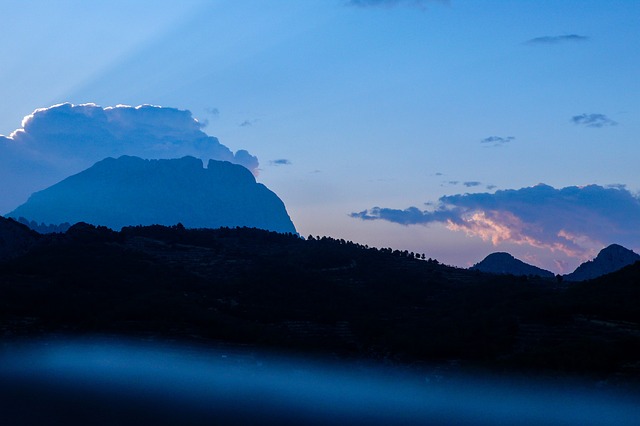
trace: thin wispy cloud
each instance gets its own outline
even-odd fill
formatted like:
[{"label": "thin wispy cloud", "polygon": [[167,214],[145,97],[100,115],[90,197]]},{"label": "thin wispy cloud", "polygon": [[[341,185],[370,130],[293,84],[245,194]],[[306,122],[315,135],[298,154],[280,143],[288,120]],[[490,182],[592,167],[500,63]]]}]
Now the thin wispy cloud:
[{"label": "thin wispy cloud", "polygon": [[250,127],[254,125],[258,120],[254,119],[255,120],[245,120],[238,125],[241,127]]},{"label": "thin wispy cloud", "polygon": [[583,42],[589,40],[589,37],[581,35],[575,34],[565,34],[567,35],[549,36],[542,36],[530,39],[525,42],[525,44],[530,45],[548,45],[564,43],[568,43]]},{"label": "thin wispy cloud", "polygon": [[278,159],[274,160],[271,160],[270,163],[271,165],[278,166],[287,165],[291,165],[292,163],[290,160],[286,159]]},{"label": "thin wispy cloud", "polygon": [[494,244],[511,243],[556,251],[583,260],[590,258],[602,247],[611,243],[618,243],[633,248],[640,247],[640,199],[624,188],[603,187],[598,185],[574,186],[556,189],[548,185],[540,184],[535,186],[514,190],[499,190],[494,193],[461,194],[441,197],[428,211],[412,207],[403,210],[377,207],[359,212],[351,213],[351,217],[367,221],[380,220],[406,225],[441,223],[451,230],[464,232]]},{"label": "thin wispy cloud", "polygon": [[515,140],[515,136],[490,136],[481,140],[480,143],[492,146],[500,146],[506,144]]},{"label": "thin wispy cloud", "polygon": [[608,188],[621,189],[626,189],[627,187],[627,185],[625,184],[615,183],[617,184],[611,184],[605,186]]},{"label": "thin wispy cloud", "polygon": [[611,119],[604,114],[596,113],[584,113],[579,115],[573,116],[570,121],[575,124],[587,127],[596,128],[600,128],[608,126],[614,126],[618,124],[617,122]]},{"label": "thin wispy cloud", "polygon": [[206,108],[205,111],[212,116],[217,118],[220,114],[220,113],[219,109],[215,107],[210,107],[212,108]]},{"label": "thin wispy cloud", "polygon": [[435,3],[448,3],[448,0],[347,0],[346,5],[350,6],[363,8],[382,7],[387,7],[387,8],[399,6],[412,7],[423,9],[426,9],[428,5]]},{"label": "thin wispy cloud", "polygon": [[478,181],[467,181],[463,182],[463,185],[468,188],[475,187],[482,185],[482,183]]}]

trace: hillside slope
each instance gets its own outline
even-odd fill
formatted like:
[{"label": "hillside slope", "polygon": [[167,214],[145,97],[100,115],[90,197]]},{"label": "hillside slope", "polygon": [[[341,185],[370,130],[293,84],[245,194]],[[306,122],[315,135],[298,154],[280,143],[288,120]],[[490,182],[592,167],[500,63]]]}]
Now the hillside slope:
[{"label": "hillside slope", "polygon": [[617,244],[613,244],[601,250],[595,259],[586,262],[579,265],[575,271],[565,276],[566,281],[582,281],[596,278],[619,270],[640,260],[640,256],[631,250]]},{"label": "hillside slope", "polygon": [[476,270],[488,273],[501,274],[510,274],[518,276],[528,276],[530,275],[551,278],[555,275],[551,272],[526,263],[512,256],[510,253],[498,252],[489,255],[469,269]]},{"label": "hillside slope", "polygon": [[28,336],[52,333],[103,333],[205,343],[226,342],[261,348],[408,363],[451,361],[484,368],[575,372],[640,378],[640,349],[640,316],[636,301],[640,299],[640,270],[634,266],[597,280],[563,286],[550,279],[489,274],[450,267],[431,261],[420,260],[400,250],[370,248],[356,243],[324,237],[305,240],[293,234],[281,234],[252,228],[186,229],[181,226],[126,227],[120,232],[78,223],[63,234],[50,234],[20,257],[0,263],[0,336]]}]

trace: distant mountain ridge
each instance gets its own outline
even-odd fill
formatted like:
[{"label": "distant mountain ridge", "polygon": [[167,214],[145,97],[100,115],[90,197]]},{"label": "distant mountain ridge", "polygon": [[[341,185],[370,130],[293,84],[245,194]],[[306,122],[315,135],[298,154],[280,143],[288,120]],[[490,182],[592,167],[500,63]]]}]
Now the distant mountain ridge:
[{"label": "distant mountain ridge", "polygon": [[582,281],[596,278],[619,270],[640,260],[640,256],[631,250],[617,244],[612,244],[601,250],[597,256],[592,260],[583,263],[572,273],[565,275],[564,279],[568,281]]},{"label": "distant mountain ridge", "polygon": [[543,269],[526,263],[512,256],[511,254],[503,252],[497,252],[488,255],[480,262],[471,267],[470,269],[488,273],[499,274],[509,274],[519,276],[527,276],[531,275],[549,278],[556,276],[551,272]]},{"label": "distant mountain ridge", "polygon": [[297,233],[282,201],[264,185],[257,183],[253,175],[244,167],[224,161],[210,160],[204,169],[202,160],[191,157],[167,160],[145,160],[138,157],[122,156],[117,159],[107,158],[89,168],[31,196],[28,201],[6,216],[16,218],[22,217],[38,223],[53,224],[85,222],[109,227],[116,230],[129,225],[173,225],[180,223],[189,228],[209,228],[245,226],[280,232]]}]

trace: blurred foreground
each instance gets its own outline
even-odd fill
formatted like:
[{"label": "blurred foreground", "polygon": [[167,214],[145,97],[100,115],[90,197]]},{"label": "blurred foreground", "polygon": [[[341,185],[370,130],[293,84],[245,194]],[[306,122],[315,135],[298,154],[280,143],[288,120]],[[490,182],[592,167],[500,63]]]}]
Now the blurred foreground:
[{"label": "blurred foreground", "polygon": [[5,425],[62,424],[120,425],[291,424],[347,424],[528,425],[636,425],[640,416],[640,395],[636,392],[598,388],[588,384],[557,380],[552,383],[521,378],[495,379],[456,374],[442,375],[403,368],[392,368],[348,362],[322,362],[282,357],[267,353],[250,352],[234,347],[211,349],[144,344],[114,339],[71,340],[57,339],[4,344],[0,353],[0,423]]}]

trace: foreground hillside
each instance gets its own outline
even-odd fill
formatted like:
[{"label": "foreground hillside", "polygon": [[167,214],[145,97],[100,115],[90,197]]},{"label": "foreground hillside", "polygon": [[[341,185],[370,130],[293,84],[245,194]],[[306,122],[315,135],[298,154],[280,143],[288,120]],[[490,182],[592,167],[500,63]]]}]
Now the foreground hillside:
[{"label": "foreground hillside", "polygon": [[0,262],[0,332],[5,338],[56,333],[70,334],[110,333],[214,343],[222,341],[295,352],[331,354],[336,356],[386,360],[403,363],[454,361],[459,364],[497,369],[574,372],[623,377],[638,377],[640,369],[640,263],[596,280],[567,285],[544,279],[494,275],[448,267],[433,260],[420,260],[413,253],[373,248],[330,238],[301,238],[293,234],[281,234],[249,228],[188,230],[180,226],[125,227],[120,233],[79,223],[65,233],[41,237],[22,256]]}]

